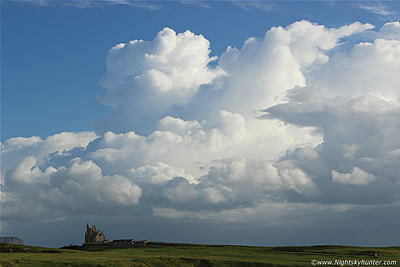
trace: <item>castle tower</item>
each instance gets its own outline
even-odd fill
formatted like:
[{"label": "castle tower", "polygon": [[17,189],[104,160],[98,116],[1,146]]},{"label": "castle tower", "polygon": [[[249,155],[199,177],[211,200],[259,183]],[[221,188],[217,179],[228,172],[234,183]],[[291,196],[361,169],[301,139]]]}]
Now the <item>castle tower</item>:
[{"label": "castle tower", "polygon": [[88,223],[86,227],[85,238],[85,244],[91,243],[90,242],[90,238],[92,234],[91,231],[90,225]]},{"label": "castle tower", "polygon": [[88,223],[86,227],[85,238],[85,244],[96,243],[104,243],[109,241],[107,240],[106,240],[104,235],[102,231],[98,231],[94,225],[91,228],[89,224]]}]

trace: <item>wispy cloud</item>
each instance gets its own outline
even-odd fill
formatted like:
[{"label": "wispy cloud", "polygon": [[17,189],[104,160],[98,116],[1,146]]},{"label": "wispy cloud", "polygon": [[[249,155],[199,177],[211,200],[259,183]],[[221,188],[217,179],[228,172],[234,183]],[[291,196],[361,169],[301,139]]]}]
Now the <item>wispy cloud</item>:
[{"label": "wispy cloud", "polygon": [[370,4],[359,4],[355,6],[371,13],[375,14],[382,19],[389,20],[396,19],[398,18],[397,13],[397,12],[391,10],[385,5],[380,2],[376,2],[378,3]]},{"label": "wispy cloud", "polygon": [[20,1],[44,7],[58,7],[63,6],[67,7],[84,8],[99,8],[107,6],[123,5],[138,8],[142,8],[152,10],[158,10],[162,8],[162,6],[158,5],[153,2],[141,0],[82,0],[72,0],[68,1],[62,0],[22,0]]},{"label": "wispy cloud", "polygon": [[210,4],[205,1],[199,0],[181,0],[180,3],[183,4],[187,4],[194,5],[199,7],[206,8],[210,9],[211,8]]},{"label": "wispy cloud", "polygon": [[266,1],[236,1],[236,0],[231,2],[244,10],[248,11],[251,9],[257,9],[265,11],[270,11],[275,8],[275,6],[272,2]]}]

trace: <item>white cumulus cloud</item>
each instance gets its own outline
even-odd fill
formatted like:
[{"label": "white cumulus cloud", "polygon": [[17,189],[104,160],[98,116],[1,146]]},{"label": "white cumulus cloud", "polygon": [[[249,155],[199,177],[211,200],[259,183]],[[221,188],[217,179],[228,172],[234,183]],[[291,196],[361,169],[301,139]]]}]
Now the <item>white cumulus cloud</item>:
[{"label": "white cumulus cloud", "polygon": [[[399,198],[398,163],[400,159],[399,126],[399,55],[398,22],[386,23],[370,42],[356,43],[346,37],[374,28],[371,24],[357,22],[337,28],[330,28],[303,20],[284,27],[271,27],[261,38],[249,37],[240,48],[228,47],[220,57],[210,56],[210,43],[204,36],[187,31],[180,34],[169,28],[161,29],[152,41],[136,40],[115,45],[106,57],[107,71],[100,84],[108,90],[100,100],[111,108],[110,116],[96,123],[96,132],[62,133],[47,137],[12,138],[2,143],[2,210],[8,221],[52,220],[88,213],[95,215],[120,214],[150,214],[169,219],[190,217],[218,222],[218,216],[226,216],[228,221],[239,221],[241,211],[254,219],[262,208],[273,210],[275,218],[289,218],[295,207],[312,203],[312,209],[302,209],[310,213],[328,208],[345,213],[360,205],[397,205]],[[286,213],[282,215],[277,207],[282,207]]]},{"label": "white cumulus cloud", "polygon": [[333,169],[331,173],[333,181],[337,182],[338,183],[350,184],[359,185],[364,185],[369,183],[375,181],[375,179],[374,175],[368,173],[357,167],[354,167],[350,173],[341,173],[334,170]]}]

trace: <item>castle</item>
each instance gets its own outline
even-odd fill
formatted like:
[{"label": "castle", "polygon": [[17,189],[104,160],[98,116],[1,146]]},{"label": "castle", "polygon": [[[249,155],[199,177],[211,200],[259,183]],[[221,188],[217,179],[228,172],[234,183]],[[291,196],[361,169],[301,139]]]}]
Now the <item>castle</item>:
[{"label": "castle", "polygon": [[86,227],[85,238],[85,244],[90,244],[97,243],[95,244],[102,243],[108,243],[109,241],[105,239],[105,237],[102,231],[98,231],[94,225],[91,228],[89,224],[88,223]]},{"label": "castle", "polygon": [[125,239],[113,240],[111,243],[109,240],[105,239],[104,233],[101,231],[97,230],[95,226],[90,227],[89,223],[86,226],[85,238],[85,242],[82,247],[89,247],[87,248],[96,247],[118,247],[122,248],[137,247],[146,247],[146,244],[150,242],[146,240],[138,240],[138,241],[131,239]]}]

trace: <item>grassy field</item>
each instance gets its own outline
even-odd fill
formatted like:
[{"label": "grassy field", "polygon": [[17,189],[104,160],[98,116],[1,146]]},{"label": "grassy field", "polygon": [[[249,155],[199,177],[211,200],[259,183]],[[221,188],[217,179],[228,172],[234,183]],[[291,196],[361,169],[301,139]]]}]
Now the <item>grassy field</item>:
[{"label": "grassy field", "polygon": [[[18,245],[0,244],[0,266],[99,266],[311,266],[311,260],[362,260],[366,261],[373,260],[384,260],[397,261],[398,265],[389,266],[400,266],[400,247],[377,248],[365,247],[330,246],[295,247],[264,247],[203,245],[160,243],[152,243],[144,248],[139,248],[83,250],[57,249]],[[377,259],[373,255],[376,251],[378,255]]]}]

